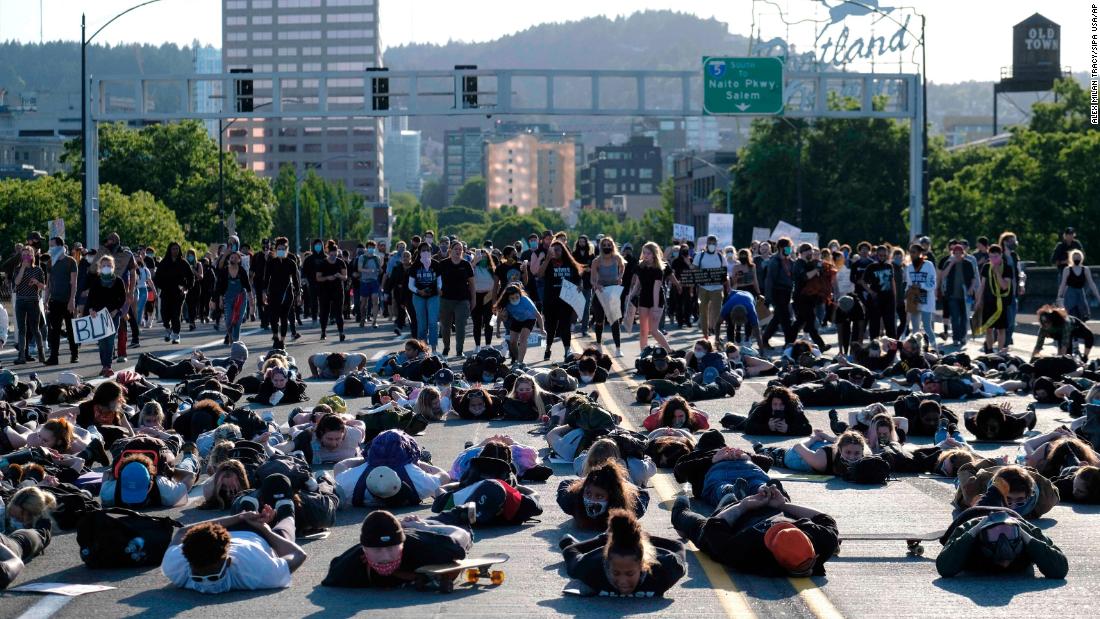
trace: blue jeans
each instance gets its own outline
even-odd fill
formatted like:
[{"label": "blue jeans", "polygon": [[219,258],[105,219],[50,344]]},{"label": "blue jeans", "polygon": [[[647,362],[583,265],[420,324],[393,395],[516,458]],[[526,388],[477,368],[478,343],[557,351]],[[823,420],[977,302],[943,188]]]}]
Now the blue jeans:
[{"label": "blue jeans", "polygon": [[[938,444],[948,438],[948,434],[946,424],[941,424],[937,430],[934,437],[934,443]],[[967,442],[961,433],[957,430],[949,436],[959,443],[966,444]]]},{"label": "blue jeans", "polygon": [[713,464],[704,479],[704,486],[702,498],[713,505],[717,505],[728,491],[728,487],[739,479],[745,479],[747,484],[746,490],[749,494],[753,494],[770,479],[766,473],[750,461],[746,460],[727,460]]},{"label": "blue jeans", "polygon": [[953,340],[958,343],[964,343],[967,337],[968,319],[967,306],[965,297],[957,298],[952,297],[947,299],[949,306]]},{"label": "blue jeans", "polygon": [[140,325],[144,319],[144,313],[148,298],[148,287],[140,287],[136,289],[137,305],[137,320]]},{"label": "blue jeans", "polygon": [[[816,472],[801,456],[793,447],[786,449],[782,466],[793,471],[809,473],[814,473]],[[830,444],[826,441],[817,441],[811,444],[810,449],[813,451],[821,447]]]},{"label": "blue jeans", "polygon": [[[239,341],[241,325],[248,312],[248,295],[240,292],[239,295],[232,297],[228,295],[223,299],[223,305],[227,330],[230,337],[230,342]],[[233,313],[233,306],[239,296],[240,298],[240,308],[236,314]]]},{"label": "blue jeans", "polygon": [[[119,326],[119,317],[117,313],[112,311],[112,318],[116,331],[116,333],[97,341],[98,351],[102,368],[111,368],[114,356],[114,352],[117,330]],[[110,311],[108,310],[99,310],[102,311]]]},{"label": "blue jeans", "polygon": [[414,293],[412,300],[417,319],[417,338],[427,342],[434,352],[438,341],[438,328],[440,299],[438,295],[426,298]]},{"label": "blue jeans", "polygon": [[935,333],[933,322],[933,312],[909,313],[910,333],[916,333],[920,328],[922,324],[925,332],[928,345],[934,350],[938,350],[939,348]]}]

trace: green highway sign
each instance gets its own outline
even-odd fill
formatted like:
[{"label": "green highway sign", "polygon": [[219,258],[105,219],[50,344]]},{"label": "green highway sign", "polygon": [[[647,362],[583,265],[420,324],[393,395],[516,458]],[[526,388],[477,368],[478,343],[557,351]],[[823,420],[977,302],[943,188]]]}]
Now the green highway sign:
[{"label": "green highway sign", "polygon": [[703,68],[703,112],[707,115],[772,115],[782,113],[784,105],[783,94],[783,61],[778,57],[714,57],[704,56],[702,60]]}]

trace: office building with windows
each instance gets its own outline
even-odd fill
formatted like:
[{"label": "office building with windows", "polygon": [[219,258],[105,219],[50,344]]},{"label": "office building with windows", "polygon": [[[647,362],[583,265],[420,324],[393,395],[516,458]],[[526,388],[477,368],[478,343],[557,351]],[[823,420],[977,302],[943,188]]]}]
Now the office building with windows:
[{"label": "office building with windows", "polygon": [[618,195],[659,195],[663,172],[660,147],[656,145],[653,136],[632,136],[625,144],[596,147],[594,152],[588,154],[587,162],[581,172],[580,192],[583,207],[612,210],[612,197]]},{"label": "office building with windows", "polygon": [[[320,79],[280,79],[280,104],[284,111],[302,110],[302,118],[227,121],[223,126],[227,148],[234,152],[241,163],[263,176],[276,177],[283,166],[293,166],[302,175],[308,167],[326,179],[343,182],[349,189],[363,196],[368,203],[383,201],[382,123],[378,118],[309,118],[308,111],[316,108],[318,89],[327,89],[329,110],[362,106],[370,75],[364,69],[381,66],[381,53],[378,32],[378,0],[223,0],[223,30],[222,65],[227,72],[246,71],[257,73],[309,72],[313,71],[346,72],[346,76],[330,78],[323,85]],[[255,114],[272,104],[272,79],[254,79],[251,102]],[[227,107],[239,105],[239,92],[230,92],[222,100]]]}]

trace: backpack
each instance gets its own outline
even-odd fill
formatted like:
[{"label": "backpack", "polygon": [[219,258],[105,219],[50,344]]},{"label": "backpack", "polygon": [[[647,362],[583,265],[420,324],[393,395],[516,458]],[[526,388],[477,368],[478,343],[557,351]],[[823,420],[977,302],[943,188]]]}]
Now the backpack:
[{"label": "backpack", "polygon": [[113,466],[113,472],[115,479],[119,479],[122,462],[128,454],[145,454],[153,462],[157,475],[166,475],[170,473],[168,461],[173,458],[173,453],[166,443],[158,438],[142,435],[136,435],[123,441],[118,441],[112,446]]},{"label": "backpack", "polygon": [[251,439],[268,431],[268,424],[254,410],[248,409],[235,409],[228,413],[225,422],[235,424],[240,427],[242,437],[246,439]]},{"label": "backpack", "polygon": [[888,462],[880,456],[866,456],[854,463],[849,465],[843,477],[845,481],[857,484],[866,484],[871,485],[884,484],[888,481],[891,470]]},{"label": "backpack", "polygon": [[642,459],[646,456],[645,451],[647,438],[643,435],[639,433],[620,428],[616,428],[607,433],[605,437],[614,440],[623,459],[631,458]]},{"label": "backpack", "polygon": [[59,484],[46,490],[54,496],[57,502],[57,507],[50,513],[61,530],[71,530],[76,528],[84,516],[93,511],[100,509],[101,505],[97,499],[87,492],[79,489],[69,484]]},{"label": "backpack", "polygon": [[234,447],[229,453],[229,458],[239,461],[245,469],[250,485],[258,488],[260,480],[257,475],[257,470],[268,458],[266,453],[261,445],[252,441],[243,440],[239,440],[234,443]]},{"label": "backpack", "polygon": [[177,520],[162,516],[150,516],[120,507],[93,510],[80,520],[77,530],[77,537],[81,558],[89,568],[120,568],[144,566],[155,566],[160,564],[174,534],[174,529],[183,526]]}]

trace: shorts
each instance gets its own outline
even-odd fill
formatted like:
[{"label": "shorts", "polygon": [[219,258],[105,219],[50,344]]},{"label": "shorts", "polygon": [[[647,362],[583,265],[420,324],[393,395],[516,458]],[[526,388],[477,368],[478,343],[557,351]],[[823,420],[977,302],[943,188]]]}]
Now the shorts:
[{"label": "shorts", "polygon": [[376,280],[365,280],[360,283],[359,292],[360,296],[369,296],[381,293],[381,288],[380,283]]},{"label": "shorts", "polygon": [[509,331],[518,333],[525,329],[529,330],[533,330],[536,323],[535,319],[521,321],[511,320],[509,324]]}]

